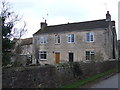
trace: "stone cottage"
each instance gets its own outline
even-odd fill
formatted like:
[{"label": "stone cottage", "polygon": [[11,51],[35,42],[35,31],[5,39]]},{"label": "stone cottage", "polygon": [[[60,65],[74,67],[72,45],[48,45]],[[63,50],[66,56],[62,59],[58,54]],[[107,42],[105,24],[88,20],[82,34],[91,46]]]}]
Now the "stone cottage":
[{"label": "stone cottage", "polygon": [[26,65],[28,61],[30,64],[32,61],[32,45],[33,47],[32,42],[33,40],[32,39],[34,38],[30,37],[32,38],[18,39],[14,39],[13,41],[15,42],[15,46],[13,51],[12,51],[14,55],[12,58],[13,61],[16,61],[22,64],[22,65]]},{"label": "stone cottage", "polygon": [[116,59],[117,57],[117,38],[115,26],[115,21],[111,21],[111,16],[109,13],[107,10],[106,19],[97,20],[81,22],[70,23],[57,25],[48,26],[46,22],[41,22],[41,29],[40,29],[35,33],[33,35],[33,60],[37,61],[37,63],[46,64],[57,64],[66,62],[85,61],[100,59],[106,60],[111,59]]}]

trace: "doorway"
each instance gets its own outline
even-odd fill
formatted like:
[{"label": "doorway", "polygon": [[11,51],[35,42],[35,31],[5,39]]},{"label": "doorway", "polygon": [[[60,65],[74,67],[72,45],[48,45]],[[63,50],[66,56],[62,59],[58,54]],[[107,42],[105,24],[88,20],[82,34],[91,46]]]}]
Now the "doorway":
[{"label": "doorway", "polygon": [[74,53],[69,53],[69,62],[73,62],[74,60],[73,61],[74,57]]},{"label": "doorway", "polygon": [[56,64],[59,64],[60,62],[60,53],[58,52],[56,53],[55,54]]}]

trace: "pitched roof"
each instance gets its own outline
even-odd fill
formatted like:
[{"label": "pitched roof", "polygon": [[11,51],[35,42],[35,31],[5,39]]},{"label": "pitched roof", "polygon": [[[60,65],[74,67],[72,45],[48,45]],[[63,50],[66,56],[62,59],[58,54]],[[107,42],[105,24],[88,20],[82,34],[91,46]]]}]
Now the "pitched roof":
[{"label": "pitched roof", "polygon": [[21,43],[20,44],[21,46],[25,45],[29,45],[32,44],[32,38],[27,38],[25,39],[21,39]]},{"label": "pitched roof", "polygon": [[39,29],[36,33],[32,34],[34,35],[47,33],[53,33],[67,31],[83,30],[93,29],[98,28],[107,28],[109,24],[108,20],[107,22],[106,19],[100,19],[102,20],[97,20],[89,21],[81,22],[71,23],[58,25],[48,26],[43,29]]}]

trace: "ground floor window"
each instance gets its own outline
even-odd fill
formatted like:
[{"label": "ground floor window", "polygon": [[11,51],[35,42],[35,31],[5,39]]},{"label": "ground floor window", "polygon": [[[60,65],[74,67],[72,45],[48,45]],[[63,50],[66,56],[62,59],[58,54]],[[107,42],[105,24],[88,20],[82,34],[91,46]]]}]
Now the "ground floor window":
[{"label": "ground floor window", "polygon": [[39,59],[42,60],[46,60],[47,59],[47,55],[46,51],[40,51],[39,55]]},{"label": "ground floor window", "polygon": [[86,51],[86,60],[94,60],[94,55],[95,57],[94,53],[95,55],[94,51]]}]

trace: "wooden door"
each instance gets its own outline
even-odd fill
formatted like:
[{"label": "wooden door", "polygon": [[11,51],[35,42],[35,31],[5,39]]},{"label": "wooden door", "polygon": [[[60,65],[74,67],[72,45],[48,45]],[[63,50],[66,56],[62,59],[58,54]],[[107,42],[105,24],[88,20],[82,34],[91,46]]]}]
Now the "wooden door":
[{"label": "wooden door", "polygon": [[56,64],[59,64],[60,62],[60,53],[55,53]]},{"label": "wooden door", "polygon": [[74,56],[74,54],[73,53],[69,53],[69,62],[73,62]]}]

